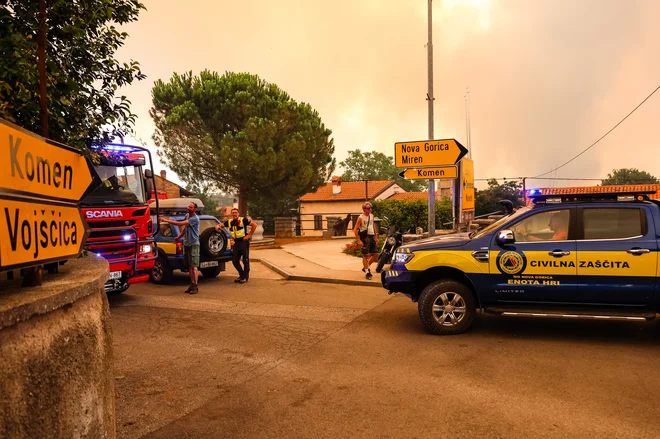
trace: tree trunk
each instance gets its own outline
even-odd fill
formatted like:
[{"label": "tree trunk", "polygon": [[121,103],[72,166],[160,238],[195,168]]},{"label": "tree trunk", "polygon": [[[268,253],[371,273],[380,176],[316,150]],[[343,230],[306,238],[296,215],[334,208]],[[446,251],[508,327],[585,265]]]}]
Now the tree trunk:
[{"label": "tree trunk", "polygon": [[239,197],[238,203],[239,215],[242,217],[246,216],[247,212],[248,203],[247,196],[247,191],[240,189],[239,188],[238,199]]}]

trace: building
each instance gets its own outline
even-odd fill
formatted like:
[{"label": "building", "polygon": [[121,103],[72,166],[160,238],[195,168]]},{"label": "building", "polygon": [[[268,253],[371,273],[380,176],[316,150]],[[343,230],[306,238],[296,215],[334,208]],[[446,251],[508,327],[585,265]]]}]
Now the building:
[{"label": "building", "polygon": [[[633,192],[646,192],[650,191],[656,193],[649,195],[649,199],[660,199],[660,184],[643,184],[641,185],[624,185],[602,186],[570,187],[548,188],[536,188],[530,190],[539,191],[540,189],[542,195],[557,195],[580,194],[618,193]],[[528,195],[527,200],[527,205],[529,206],[534,205]],[[529,195],[529,189],[526,194]]]},{"label": "building", "polygon": [[165,170],[161,170],[159,175],[155,175],[156,184],[158,192],[164,192],[167,194],[167,198],[171,198],[190,197],[194,195],[192,192],[172,182],[167,180]]},{"label": "building", "polygon": [[333,176],[331,182],[327,183],[316,191],[305,194],[299,199],[300,205],[301,232],[302,236],[323,236],[323,231],[328,229],[327,217],[346,219],[350,214],[351,218],[346,234],[350,234],[355,222],[362,211],[362,204],[368,200],[379,200],[386,199],[399,192],[406,191],[392,180],[349,182],[342,182],[341,177]]}]

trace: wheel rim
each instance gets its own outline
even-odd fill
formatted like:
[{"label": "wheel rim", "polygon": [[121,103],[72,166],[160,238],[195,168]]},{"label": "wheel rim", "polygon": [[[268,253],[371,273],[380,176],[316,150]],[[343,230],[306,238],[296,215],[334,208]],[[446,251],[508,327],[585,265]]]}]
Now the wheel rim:
[{"label": "wheel rim", "polygon": [[156,260],[154,264],[153,271],[152,270],[153,276],[153,278],[158,281],[162,279],[163,268],[159,260]]},{"label": "wheel rim", "polygon": [[209,239],[208,244],[209,250],[213,253],[220,253],[223,249],[223,239],[218,235],[212,235]]},{"label": "wheel rim", "polygon": [[453,292],[446,292],[439,295],[435,300],[433,304],[432,312],[436,322],[444,326],[452,327],[457,325],[465,318],[466,312],[466,304],[464,299],[460,294]]}]

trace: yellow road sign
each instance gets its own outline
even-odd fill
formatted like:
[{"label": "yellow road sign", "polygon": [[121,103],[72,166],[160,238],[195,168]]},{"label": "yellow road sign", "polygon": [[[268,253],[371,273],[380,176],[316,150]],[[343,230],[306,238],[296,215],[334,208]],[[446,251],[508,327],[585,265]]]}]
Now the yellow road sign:
[{"label": "yellow road sign", "polygon": [[423,141],[401,142],[395,143],[395,166],[402,168],[413,166],[416,167],[428,167],[454,165],[468,152],[466,148],[454,139],[446,139],[442,140],[429,140]]},{"label": "yellow road sign", "polygon": [[425,179],[455,179],[458,175],[457,166],[443,166],[445,167],[423,168],[410,168],[400,172],[399,175],[400,177],[412,180]]},{"label": "yellow road sign", "polygon": [[474,176],[474,167],[472,159],[463,158],[461,162],[462,204],[462,211],[475,210],[475,199]]},{"label": "yellow road sign", "polygon": [[10,191],[34,196],[40,198],[49,198],[77,203],[86,193],[92,184],[98,177],[86,158],[78,151],[70,147],[52,142],[0,119],[0,190],[4,189]]},{"label": "yellow road sign", "polygon": [[0,199],[0,267],[4,270],[47,263],[76,256],[80,253],[83,244],[89,233],[89,229],[79,208],[75,206],[56,205],[45,203],[4,199]]}]

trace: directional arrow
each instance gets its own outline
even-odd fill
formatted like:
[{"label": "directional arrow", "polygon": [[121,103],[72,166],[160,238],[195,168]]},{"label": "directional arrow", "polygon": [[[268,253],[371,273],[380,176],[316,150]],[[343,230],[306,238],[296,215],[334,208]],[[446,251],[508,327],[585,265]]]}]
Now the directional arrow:
[{"label": "directional arrow", "polygon": [[0,119],[0,191],[11,192],[36,197],[78,203],[100,181],[98,176],[87,159],[76,149],[50,141],[20,128],[10,123]]},{"label": "directional arrow", "polygon": [[410,180],[427,179],[453,179],[457,178],[458,172],[456,166],[442,166],[444,167],[422,168],[410,168],[400,172],[399,176]]},{"label": "directional arrow", "polygon": [[445,139],[443,140],[429,140],[423,141],[401,142],[395,143],[395,167],[404,168],[409,166],[422,167],[426,167],[454,165],[469,151],[455,139]]},{"label": "directional arrow", "polygon": [[90,230],[78,207],[20,200],[0,199],[0,269],[5,270],[53,262],[75,256],[79,254]]}]

